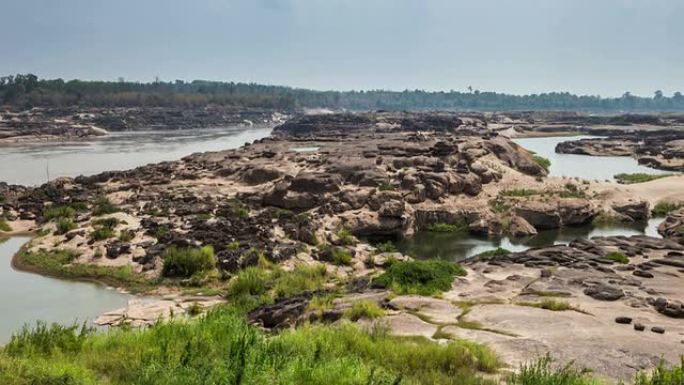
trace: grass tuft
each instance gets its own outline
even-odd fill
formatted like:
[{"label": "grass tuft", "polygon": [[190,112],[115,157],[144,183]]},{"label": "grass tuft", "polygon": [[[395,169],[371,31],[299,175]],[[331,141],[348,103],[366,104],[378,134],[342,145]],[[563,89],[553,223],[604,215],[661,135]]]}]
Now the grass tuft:
[{"label": "grass tuft", "polygon": [[344,312],[344,316],[352,321],[356,321],[360,319],[374,319],[379,318],[385,315],[385,311],[379,306],[377,302],[366,300],[361,300],[353,303],[351,307]]},{"label": "grass tuft", "polygon": [[672,174],[659,174],[633,173],[621,173],[614,176],[614,177],[618,183],[625,184],[630,184],[643,183],[667,177],[674,175]]},{"label": "grass tuft", "polygon": [[624,254],[620,252],[615,251],[608,253],[605,257],[606,259],[622,264],[628,264],[629,262],[629,258]]},{"label": "grass tuft", "polygon": [[377,286],[389,288],[400,294],[435,295],[450,289],[455,276],[466,276],[465,270],[458,264],[442,260],[420,260],[418,261],[402,261],[392,263],[386,271],[381,275],[373,280],[373,284]]}]

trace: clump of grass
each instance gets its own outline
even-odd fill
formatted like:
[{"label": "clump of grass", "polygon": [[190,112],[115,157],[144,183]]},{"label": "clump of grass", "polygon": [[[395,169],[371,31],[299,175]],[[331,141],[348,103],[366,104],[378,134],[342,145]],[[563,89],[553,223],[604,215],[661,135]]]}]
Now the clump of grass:
[{"label": "clump of grass", "polygon": [[307,306],[307,311],[318,314],[320,316],[324,311],[332,309],[334,304],[335,294],[331,293],[325,294],[317,294],[312,297]]},{"label": "clump of grass", "polygon": [[539,191],[534,189],[519,188],[517,189],[509,189],[503,190],[498,194],[502,196],[519,197],[524,197],[536,195],[538,195],[541,193]]},{"label": "clump of grass", "polygon": [[12,227],[7,223],[6,219],[0,217],[0,231],[5,232],[10,232],[12,231]]},{"label": "clump of grass", "polygon": [[564,190],[563,190],[559,192],[559,196],[562,198],[586,198],[586,194],[585,191],[581,190],[576,184],[568,182],[564,186]]},{"label": "clump of grass", "polygon": [[236,251],[239,250],[240,246],[240,242],[236,240],[229,242],[226,246],[226,250],[232,251]]},{"label": "clump of grass", "polygon": [[518,373],[513,373],[507,382],[510,385],[600,385],[600,382],[590,377],[588,370],[580,370],[574,367],[572,363],[556,369],[552,368],[552,361],[548,353],[546,356],[531,364],[522,366]]},{"label": "clump of grass", "polygon": [[388,253],[397,252],[398,250],[396,246],[393,242],[388,240],[388,241],[383,242],[375,245],[377,252],[382,253]]},{"label": "clump of grass", "polygon": [[53,219],[66,218],[75,218],[76,211],[73,207],[66,205],[60,205],[58,206],[50,206],[46,207],[43,211],[43,216],[44,220],[49,221]]},{"label": "clump of grass", "polygon": [[332,263],[339,266],[346,266],[351,265],[353,258],[351,253],[348,249],[342,248],[335,247],[331,248],[332,258]]},{"label": "clump of grass", "polygon": [[377,302],[367,300],[355,301],[350,308],[346,309],[344,313],[344,317],[354,321],[361,319],[374,319],[379,318],[385,315],[385,311],[379,306]]},{"label": "clump of grass", "polygon": [[3,352],[15,356],[19,355],[34,356],[47,356],[56,352],[63,352],[67,353],[80,351],[86,339],[95,332],[94,328],[87,327],[85,323],[81,326],[75,324],[70,326],[66,326],[56,323],[50,325],[39,320],[33,328],[26,325],[17,333],[12,335],[9,343],[3,348]]},{"label": "clump of grass", "polygon": [[654,180],[671,176],[674,174],[659,174],[633,173],[621,173],[614,175],[614,177],[618,183],[625,184],[632,184],[648,182]]},{"label": "clump of grass", "polygon": [[325,265],[320,264],[311,266],[305,265],[298,265],[291,271],[287,272],[279,269],[275,270],[273,277],[274,281],[273,290],[276,298],[285,298],[307,291],[314,291],[322,288],[326,280],[327,272]]},{"label": "clump of grass", "polygon": [[120,223],[118,219],[113,217],[111,218],[106,218],[94,220],[91,222],[93,226],[98,227],[103,227],[111,229],[113,229]]},{"label": "clump of grass", "polygon": [[537,155],[533,155],[533,158],[534,162],[543,168],[548,172],[550,168],[551,164],[550,160],[546,158]]},{"label": "clump of grass", "polygon": [[122,242],[129,242],[135,237],[135,233],[133,231],[129,230],[123,230],[119,232],[119,234],[118,239]]},{"label": "clump of grass", "polygon": [[114,235],[114,231],[110,228],[103,227],[99,227],[95,229],[90,233],[91,240],[96,241],[100,241],[108,239],[113,237]]},{"label": "clump of grass", "polygon": [[504,199],[499,196],[496,197],[498,198],[491,199],[487,202],[491,210],[496,213],[503,213],[508,211],[511,207],[511,205]]},{"label": "clump of grass", "polygon": [[395,191],[396,189],[396,187],[390,183],[386,182],[383,182],[377,187],[379,191]]},{"label": "clump of grass", "polygon": [[77,227],[72,218],[59,218],[56,225],[56,232],[58,235],[62,235],[76,228]]},{"label": "clump of grass", "polygon": [[522,306],[534,307],[546,310],[555,311],[566,311],[570,310],[575,311],[586,314],[588,314],[587,312],[577,307],[572,305],[567,302],[548,298],[538,302],[532,302],[526,301],[516,302],[517,305]]},{"label": "clump of grass", "polygon": [[397,293],[402,294],[434,295],[450,289],[455,276],[466,276],[466,271],[458,264],[442,260],[434,260],[402,261],[392,263],[386,271],[381,275],[373,280],[373,284],[382,287],[390,288]]},{"label": "clump of grass", "polygon": [[678,202],[673,202],[663,201],[657,203],[652,210],[652,216],[657,217],[662,217],[667,215],[675,211],[684,206],[683,204]]},{"label": "clump of grass", "polygon": [[436,223],[428,225],[426,229],[431,232],[450,233],[463,233],[468,232],[468,225],[464,220],[452,223]]},{"label": "clump of grass", "polygon": [[165,225],[160,225],[154,230],[152,235],[156,238],[158,239],[162,238],[170,232],[169,226]]},{"label": "clump of grass", "polygon": [[494,373],[501,365],[495,354],[484,346],[466,341],[454,341],[443,346],[423,338],[405,338],[388,335],[381,327],[367,331],[347,322],[336,325],[308,325],[269,336],[250,325],[241,314],[229,307],[220,307],[210,311],[203,317],[191,321],[177,320],[162,322],[143,330],[126,329],[85,335],[73,348],[62,348],[59,341],[77,337],[80,331],[74,330],[57,339],[39,338],[48,353],[39,358],[25,350],[4,351],[0,355],[0,383],[9,385],[28,384],[138,384],[153,385],[182,384],[189,385],[212,384],[372,384],[376,385],[459,384],[473,385],[488,383],[480,378],[480,372]]},{"label": "clump of grass", "polygon": [[342,228],[336,234],[339,239],[341,245],[348,246],[353,245],[357,242],[355,238],[348,229],[344,228]]},{"label": "clump of grass", "polygon": [[635,378],[634,385],[679,385],[684,384],[684,356],[680,356],[680,363],[669,368],[665,366],[664,362],[661,361],[656,368],[654,368],[650,374],[642,372],[636,375]]},{"label": "clump of grass", "polygon": [[203,308],[199,303],[195,302],[193,302],[187,310],[187,313],[191,316],[196,316],[202,313],[204,309]]},{"label": "clump of grass", "polygon": [[191,247],[185,248],[177,248],[173,246],[167,249],[163,259],[162,275],[169,277],[176,277],[189,278],[198,273],[202,273],[214,269],[217,263],[212,246],[204,246],[200,248],[195,248]]},{"label": "clump of grass", "polygon": [[77,254],[71,251],[57,250],[46,252],[36,252],[32,253],[22,249],[17,255],[16,263],[21,267],[47,275],[73,279],[92,279],[100,281],[112,286],[122,286],[136,292],[145,291],[150,288],[150,282],[140,275],[135,272],[131,266],[104,266],[76,263]]},{"label": "clump of grass", "polygon": [[121,211],[119,207],[115,205],[106,197],[100,197],[96,199],[94,204],[93,213],[92,211],[93,216],[98,216],[115,213]]},{"label": "clump of grass", "polygon": [[506,255],[511,254],[511,251],[504,248],[498,247],[495,249],[489,250],[476,255],[475,257],[480,257],[484,258],[489,257],[502,256]]},{"label": "clump of grass", "polygon": [[625,264],[629,263],[629,258],[624,254],[620,252],[614,251],[609,253],[604,257],[607,259],[616,262],[616,263]]}]

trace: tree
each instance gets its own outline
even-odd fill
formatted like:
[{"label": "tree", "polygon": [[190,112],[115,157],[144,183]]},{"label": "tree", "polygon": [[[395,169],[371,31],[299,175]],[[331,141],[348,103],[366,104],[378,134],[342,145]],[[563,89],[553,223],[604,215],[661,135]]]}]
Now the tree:
[{"label": "tree", "polygon": [[659,100],[663,98],[663,92],[660,90],[656,90],[654,93],[654,99]]}]

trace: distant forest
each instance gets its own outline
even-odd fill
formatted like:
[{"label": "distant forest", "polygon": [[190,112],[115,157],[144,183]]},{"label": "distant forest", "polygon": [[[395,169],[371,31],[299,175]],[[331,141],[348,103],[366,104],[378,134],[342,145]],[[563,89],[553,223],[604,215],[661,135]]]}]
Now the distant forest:
[{"label": "distant forest", "polygon": [[656,90],[653,97],[639,97],[626,92],[620,98],[604,98],[597,96],[580,96],[564,92],[556,92],[528,95],[514,95],[474,90],[467,91],[431,92],[419,90],[393,91],[378,90],[368,91],[319,91],[281,86],[196,80],[189,82],[178,80],[171,82],[157,81],[149,83],[118,81],[91,81],[52,79],[40,79],[32,74],[0,77],[0,104],[17,108],[82,106],[92,107],[198,107],[213,105],[285,109],[306,108],[321,108],[359,110],[379,109],[394,110],[417,109],[502,110],[564,110],[606,112],[684,111],[684,96],[679,91],[668,97]]}]

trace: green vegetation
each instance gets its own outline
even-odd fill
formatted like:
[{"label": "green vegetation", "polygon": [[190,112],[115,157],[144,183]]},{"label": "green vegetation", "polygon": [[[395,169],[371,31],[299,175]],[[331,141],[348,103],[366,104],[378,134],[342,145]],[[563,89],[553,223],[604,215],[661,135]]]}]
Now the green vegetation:
[{"label": "green vegetation", "polygon": [[390,183],[384,182],[378,186],[378,190],[381,191],[392,191],[396,190],[396,187]]},{"label": "green vegetation", "polygon": [[525,197],[529,196],[538,195],[541,193],[539,191],[534,189],[529,189],[522,188],[518,189],[511,189],[503,190],[498,194],[502,196],[519,197]]},{"label": "green vegetation", "polygon": [[331,249],[332,257],[332,263],[339,266],[346,265],[346,266],[350,265],[353,259],[351,251],[345,248],[336,247],[332,247]]},{"label": "green vegetation", "polygon": [[[203,107],[208,105],[288,109],[305,107],[356,110],[386,109],[391,110],[421,109],[508,110],[555,110],[614,112],[633,111],[684,111],[684,97],[680,91],[669,97],[657,90],[654,97],[640,97],[627,92],[618,97],[604,98],[597,96],[576,95],[565,92],[554,92],[531,95],[515,95],[469,89],[461,91],[429,92],[422,90],[400,91],[377,90],[369,91],[321,91],[270,85],[195,80],[188,82],[181,80],[143,83],[128,81],[94,81],[51,79],[39,79],[35,74],[19,74],[0,77],[0,105],[18,106],[23,108],[79,105],[93,107],[125,106],[130,107]],[[621,125],[633,123],[660,124],[657,116],[627,114],[605,117],[588,115],[582,118],[584,124],[614,124]]]},{"label": "green vegetation", "polygon": [[605,258],[620,264],[628,264],[629,262],[629,258],[624,254],[620,252],[615,251],[608,253],[605,257]]},{"label": "green vegetation", "polygon": [[388,253],[397,252],[398,250],[395,244],[391,241],[384,241],[386,242],[379,243],[375,245],[377,252],[382,253]]},{"label": "green vegetation", "polygon": [[452,233],[463,233],[468,232],[468,225],[465,220],[463,220],[453,223],[437,223],[431,224],[427,226],[426,230],[431,232]]},{"label": "green vegetation", "polygon": [[98,216],[115,213],[121,211],[118,207],[111,202],[107,197],[100,197],[96,199],[93,210],[93,216]]},{"label": "green vegetation", "polygon": [[312,266],[304,265],[298,265],[291,271],[285,271],[281,269],[275,269],[272,278],[274,280],[273,289],[276,298],[286,298],[307,291],[314,291],[320,289],[324,286],[327,275],[326,266],[321,264]]},{"label": "green vegetation", "polygon": [[511,254],[511,251],[504,248],[498,247],[498,248],[486,251],[476,255],[476,257],[481,257],[485,258],[488,257],[501,256]]},{"label": "green vegetation", "polygon": [[12,227],[7,223],[6,219],[0,217],[0,231],[5,232],[10,232],[12,231]]},{"label": "green vegetation", "polygon": [[536,163],[547,171],[549,171],[551,164],[550,160],[546,158],[537,155],[533,155],[533,159]]},{"label": "green vegetation", "polygon": [[684,356],[681,356],[679,364],[673,365],[669,370],[662,361],[659,364],[650,374],[644,373],[640,373],[635,376],[634,385],[679,385],[684,384]]},{"label": "green vegetation", "polygon": [[163,263],[162,274],[167,277],[176,277],[189,278],[198,273],[203,273],[214,269],[217,263],[212,246],[204,246],[200,248],[177,248],[172,246],[167,249],[163,259]]},{"label": "green vegetation", "polygon": [[169,226],[165,225],[160,225],[154,230],[152,235],[156,238],[158,239],[162,238],[170,232]]},{"label": "green vegetation", "polygon": [[361,300],[353,303],[351,307],[344,311],[344,316],[352,321],[356,321],[360,319],[372,319],[379,318],[385,315],[385,312],[376,302],[367,300]]},{"label": "green vegetation", "polygon": [[576,184],[570,183],[566,183],[564,186],[564,190],[563,190],[559,192],[559,196],[562,198],[586,198],[587,196],[585,192],[586,191],[581,190]]},{"label": "green vegetation", "polygon": [[442,260],[418,260],[414,261],[401,261],[392,263],[383,274],[373,280],[373,284],[379,286],[389,288],[400,294],[408,294],[435,295],[450,289],[455,276],[465,276],[466,272],[460,265],[450,262]]},{"label": "green vegetation", "polygon": [[339,239],[340,243],[345,246],[348,246],[356,244],[356,240],[349,230],[345,228],[341,228],[336,234]]},{"label": "green vegetation", "polygon": [[120,223],[118,219],[111,217],[113,218],[108,218],[98,219],[94,220],[91,222],[94,227],[103,227],[111,229],[113,229]]},{"label": "green vegetation", "polygon": [[129,242],[133,239],[135,235],[133,231],[129,230],[121,230],[119,234],[118,239],[123,242]]},{"label": "green vegetation", "polygon": [[56,233],[60,235],[64,234],[76,228],[77,227],[72,218],[60,218],[57,220],[56,229]]},{"label": "green vegetation", "polygon": [[671,176],[674,174],[663,174],[655,175],[657,174],[635,173],[621,173],[614,176],[614,177],[618,183],[625,184],[631,184],[648,182],[654,180]]},{"label": "green vegetation", "polygon": [[677,202],[671,202],[663,201],[657,203],[652,210],[652,216],[657,217],[663,217],[679,209],[680,208],[684,207],[684,204]]},{"label": "green vegetation", "polygon": [[96,227],[90,234],[91,239],[94,241],[100,241],[108,239],[114,237],[114,232],[111,228],[103,227]]},{"label": "green vegetation", "polygon": [[546,310],[555,311],[566,311],[571,310],[583,313],[588,314],[587,312],[581,309],[566,302],[548,298],[538,302],[532,302],[526,301],[516,302],[516,305],[523,306],[534,307]]},{"label": "green vegetation", "polygon": [[36,252],[32,253],[22,249],[17,255],[16,262],[19,266],[25,269],[47,275],[70,279],[93,279],[117,287],[125,287],[132,291],[137,292],[147,291],[151,287],[151,283],[143,277],[135,272],[131,266],[117,266],[117,267],[83,264],[75,262],[78,255],[73,252],[61,250],[57,250],[48,252]]},{"label": "green vegetation", "polygon": [[53,219],[66,218],[75,218],[76,210],[70,206],[66,205],[61,205],[59,206],[50,206],[46,207],[43,211],[43,216],[44,220],[48,221]]},{"label": "green vegetation", "polygon": [[472,385],[493,383],[482,378],[481,373],[494,373],[501,365],[495,355],[482,345],[457,340],[443,346],[423,338],[404,338],[390,336],[379,328],[366,332],[349,323],[332,326],[310,325],[268,336],[246,322],[244,318],[232,309],[222,307],[208,312],[206,316],[190,321],[177,320],[158,324],[145,330],[121,329],[95,334],[89,329],[46,327],[32,331],[27,329],[16,335],[0,354],[0,383],[9,385],[30,384],[190,385],[203,384],[272,384],[293,385],[297,384],[326,385],[348,384],[405,385],[431,384],[440,385]]},{"label": "green vegetation", "polygon": [[572,365],[572,363],[558,368],[553,368],[551,359],[549,355],[530,365],[523,365],[519,371],[511,376],[508,382],[509,385],[600,385],[600,382],[590,377],[587,371],[583,370],[579,370]]}]

